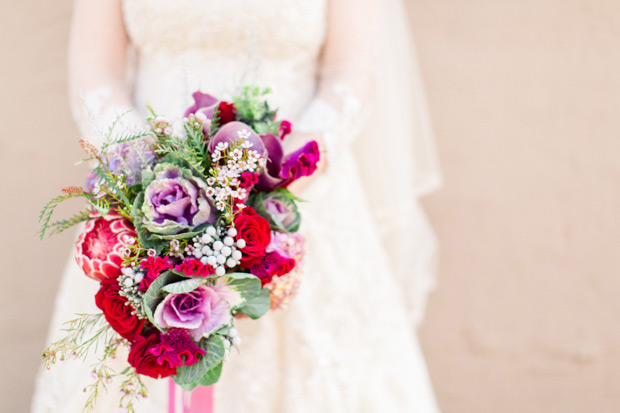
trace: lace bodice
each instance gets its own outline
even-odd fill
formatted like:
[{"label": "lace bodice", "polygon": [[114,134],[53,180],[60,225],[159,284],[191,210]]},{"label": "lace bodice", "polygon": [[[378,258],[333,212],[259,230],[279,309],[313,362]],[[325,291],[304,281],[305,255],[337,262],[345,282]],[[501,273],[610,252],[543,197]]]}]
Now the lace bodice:
[{"label": "lace bodice", "polygon": [[314,93],[318,58],[326,32],[326,0],[272,0],[266,1],[244,0],[202,0],[197,2],[190,0],[124,0],[123,7],[125,21],[130,40],[136,50],[134,103],[139,111],[148,103],[164,114],[170,116],[177,116],[186,108],[192,91],[199,89],[225,98],[244,84],[257,84],[271,87],[273,91],[271,99],[275,105],[281,107],[282,116],[295,117],[307,103]]}]

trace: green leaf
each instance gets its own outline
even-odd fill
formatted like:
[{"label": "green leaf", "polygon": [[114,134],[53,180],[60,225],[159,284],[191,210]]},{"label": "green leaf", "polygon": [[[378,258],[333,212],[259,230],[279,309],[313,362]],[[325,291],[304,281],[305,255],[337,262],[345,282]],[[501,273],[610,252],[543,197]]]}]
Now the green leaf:
[{"label": "green leaf", "polygon": [[189,366],[185,366],[177,368],[177,375],[173,377],[174,381],[186,390],[191,390],[202,383],[200,382],[206,373],[221,363],[225,353],[225,349],[223,341],[220,336],[216,334],[212,334],[208,339],[201,340],[197,345],[207,352],[203,355],[198,362]]},{"label": "green leaf", "polygon": [[160,239],[153,239],[150,232],[145,227],[143,221],[143,215],[141,209],[144,199],[144,192],[140,192],[137,196],[135,200],[131,211],[131,215],[133,219],[133,223],[139,239],[139,243],[145,248],[151,248],[156,250],[157,254],[159,254],[164,246],[167,242]]},{"label": "green leaf", "polygon": [[143,297],[143,307],[146,315],[150,322],[162,331],[165,331],[155,323],[153,315],[156,308],[163,299],[164,295],[162,292],[162,287],[176,282],[183,278],[169,271],[163,273],[153,281],[146,292]]},{"label": "green leaf", "polygon": [[154,179],[155,175],[151,167],[147,167],[142,170],[142,175],[141,184],[143,189],[147,189],[146,188]]},{"label": "green leaf", "polygon": [[270,291],[264,288],[260,290],[258,295],[248,300],[238,311],[239,312],[244,314],[253,319],[257,319],[263,316],[269,309],[271,304],[270,299]]},{"label": "green leaf", "polygon": [[226,281],[226,285],[239,293],[244,302],[246,302],[259,294],[261,290],[261,282],[259,278],[250,273],[231,273],[224,276],[228,278]]},{"label": "green leaf", "polygon": [[206,223],[196,227],[194,231],[187,232],[176,234],[166,235],[153,233],[149,233],[149,238],[152,240],[160,240],[187,239],[192,238],[197,235],[201,234],[207,226],[212,224]]},{"label": "green leaf", "polygon": [[199,380],[198,385],[207,386],[213,385],[219,380],[222,370],[223,362],[220,362],[214,367],[207,371],[203,377]]},{"label": "green leaf", "polygon": [[185,280],[163,286],[161,289],[163,291],[174,294],[188,293],[196,289],[204,283],[204,279],[200,278],[190,278]]}]

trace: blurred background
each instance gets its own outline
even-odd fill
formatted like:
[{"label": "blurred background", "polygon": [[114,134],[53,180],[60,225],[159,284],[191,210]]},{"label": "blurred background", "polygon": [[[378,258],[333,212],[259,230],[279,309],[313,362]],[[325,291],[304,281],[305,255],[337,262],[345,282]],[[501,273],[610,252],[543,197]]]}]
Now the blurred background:
[{"label": "blurred background", "polygon": [[[620,2],[611,0],[407,0],[429,101],[445,180],[444,188],[422,200],[441,240],[439,285],[431,297],[421,339],[441,409],[446,412],[620,412],[620,298],[620,115]],[[0,412],[27,412],[60,274],[72,248],[73,232],[41,243],[36,237],[38,214],[43,204],[68,184],[80,184],[86,171],[70,165],[82,156],[67,100],[66,55],[72,1],[2,0],[0,19],[2,55],[0,105],[1,230],[0,350]]]}]

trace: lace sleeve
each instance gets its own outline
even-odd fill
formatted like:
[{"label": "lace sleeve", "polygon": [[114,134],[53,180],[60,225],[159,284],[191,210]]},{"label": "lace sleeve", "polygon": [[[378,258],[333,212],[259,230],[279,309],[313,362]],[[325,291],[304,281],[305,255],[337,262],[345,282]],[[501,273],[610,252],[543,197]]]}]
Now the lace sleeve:
[{"label": "lace sleeve", "polygon": [[131,105],[130,93],[126,80],[126,66],[128,41],[122,14],[121,0],[75,0],[69,48],[69,91],[72,113],[82,136],[98,146],[103,143],[109,127],[118,118],[120,125],[124,130],[132,130],[142,123]]},{"label": "lace sleeve", "polygon": [[315,97],[310,103],[296,126],[302,132],[319,133],[328,152],[338,150],[339,145],[351,143],[365,124],[364,120],[370,107],[361,103],[371,101],[373,93],[374,59],[376,48],[376,27],[373,17],[377,12],[379,2],[370,0],[335,0],[329,2],[328,17],[328,31],[322,52],[318,78],[318,89]]},{"label": "lace sleeve", "polygon": [[434,234],[418,201],[419,197],[437,188],[441,181],[424,91],[404,7],[401,0],[331,0],[328,19],[328,33],[322,56],[318,92],[297,123],[298,131],[320,133],[327,153],[327,169],[336,152],[353,150],[368,200],[386,252],[390,259],[392,270],[400,285],[414,325],[418,325],[423,316],[427,294],[434,286],[436,243]]}]

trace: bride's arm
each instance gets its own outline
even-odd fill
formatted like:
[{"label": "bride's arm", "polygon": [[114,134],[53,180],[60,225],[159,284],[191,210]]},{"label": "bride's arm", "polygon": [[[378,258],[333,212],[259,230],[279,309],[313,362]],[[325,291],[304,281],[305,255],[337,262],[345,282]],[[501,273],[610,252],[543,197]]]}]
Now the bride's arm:
[{"label": "bride's arm", "polygon": [[[348,144],[362,127],[367,108],[361,103],[372,100],[376,44],[376,22],[373,18],[376,14],[377,1],[369,0],[329,0],[327,17],[328,30],[321,56],[318,78],[318,88],[315,97],[309,104],[298,123],[294,125],[299,132],[293,135],[290,143],[291,147],[299,147],[308,140],[317,139],[322,152],[329,158],[329,151],[337,151],[342,144]],[[289,189],[296,193],[302,191],[314,177],[326,169],[328,162],[323,155],[318,171],[311,177],[302,178],[291,185]]]},{"label": "bride's arm", "polygon": [[[126,53],[128,41],[122,14],[121,0],[75,0],[69,47],[69,90],[72,113],[83,137],[99,146],[102,144],[107,127],[121,114],[133,109],[129,90],[126,84]],[[124,115],[122,121],[127,128],[139,121],[134,111]]]}]

